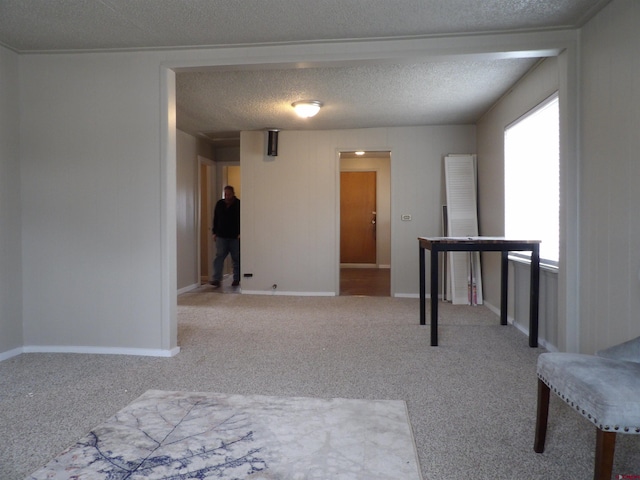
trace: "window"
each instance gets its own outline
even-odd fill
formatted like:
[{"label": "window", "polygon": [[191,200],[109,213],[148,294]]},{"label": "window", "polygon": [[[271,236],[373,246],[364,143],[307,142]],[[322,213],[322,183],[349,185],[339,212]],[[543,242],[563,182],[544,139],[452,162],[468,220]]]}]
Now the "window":
[{"label": "window", "polygon": [[559,111],[557,93],[505,128],[505,236],[512,238],[541,240],[540,254],[541,262],[557,266],[559,257]]}]

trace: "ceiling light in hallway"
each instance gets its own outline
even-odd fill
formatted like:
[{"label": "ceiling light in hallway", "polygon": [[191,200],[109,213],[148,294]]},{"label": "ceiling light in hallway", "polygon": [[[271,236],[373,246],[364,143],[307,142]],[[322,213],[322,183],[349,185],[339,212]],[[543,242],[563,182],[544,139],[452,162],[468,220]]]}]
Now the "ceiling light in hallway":
[{"label": "ceiling light in hallway", "polygon": [[292,103],[292,106],[298,115],[303,118],[309,118],[315,116],[319,111],[323,104],[319,101],[315,100],[303,100]]}]

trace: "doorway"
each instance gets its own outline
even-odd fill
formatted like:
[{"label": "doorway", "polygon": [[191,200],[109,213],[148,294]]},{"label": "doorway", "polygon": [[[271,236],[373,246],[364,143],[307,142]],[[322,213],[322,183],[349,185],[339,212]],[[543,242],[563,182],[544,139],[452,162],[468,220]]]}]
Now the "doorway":
[{"label": "doorway", "polygon": [[[218,165],[222,168],[220,175],[221,182],[218,186],[218,199],[222,198],[223,196],[224,187],[228,185],[233,186],[236,197],[241,200],[242,193],[241,188],[241,168],[239,163],[233,162],[235,163],[223,164]],[[224,263],[223,271],[222,290],[224,291],[226,287],[230,287],[233,275],[233,265],[230,254],[228,255]],[[232,289],[232,291],[238,292],[238,289]]]},{"label": "doorway", "polygon": [[[207,285],[213,280],[213,260],[215,256],[215,246],[212,235],[213,215],[216,202],[221,199],[224,186],[233,185],[235,192],[239,199],[241,190],[239,162],[215,162],[204,157],[198,156],[200,165],[199,180],[200,193],[199,206],[199,259],[200,285]],[[232,263],[230,257],[225,260],[223,274],[226,279],[232,272]]]},{"label": "doorway", "polygon": [[390,209],[390,151],[373,151],[371,152],[340,152],[340,295],[391,296],[390,266],[391,254]]}]

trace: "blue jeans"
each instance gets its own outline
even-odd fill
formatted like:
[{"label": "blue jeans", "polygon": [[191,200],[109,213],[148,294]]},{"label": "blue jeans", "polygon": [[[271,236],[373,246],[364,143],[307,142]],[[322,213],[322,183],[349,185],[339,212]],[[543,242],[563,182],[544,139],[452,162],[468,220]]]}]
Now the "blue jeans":
[{"label": "blue jeans", "polygon": [[240,281],[240,240],[237,238],[226,238],[216,237],[216,255],[214,261],[214,272],[213,279],[218,281],[222,280],[224,261],[228,254],[230,254],[233,262],[233,281]]}]

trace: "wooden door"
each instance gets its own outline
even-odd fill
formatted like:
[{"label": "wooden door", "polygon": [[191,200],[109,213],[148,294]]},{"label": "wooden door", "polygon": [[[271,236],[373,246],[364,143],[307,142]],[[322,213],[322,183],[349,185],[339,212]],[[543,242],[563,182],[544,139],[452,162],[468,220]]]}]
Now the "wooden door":
[{"label": "wooden door", "polygon": [[341,194],[340,205],[340,263],[354,263],[377,264],[376,245],[376,171],[351,171],[341,173],[340,190]]}]

